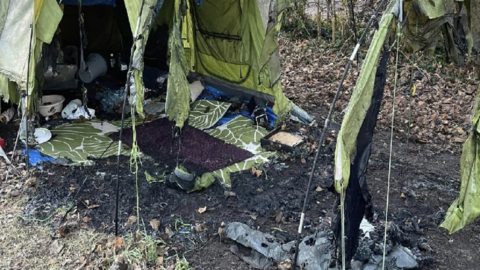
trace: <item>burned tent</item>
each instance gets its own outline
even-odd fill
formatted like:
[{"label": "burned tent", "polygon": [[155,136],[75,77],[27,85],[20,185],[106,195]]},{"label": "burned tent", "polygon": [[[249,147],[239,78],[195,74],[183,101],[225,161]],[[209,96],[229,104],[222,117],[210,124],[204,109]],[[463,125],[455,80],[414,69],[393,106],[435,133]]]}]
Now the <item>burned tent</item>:
[{"label": "burned tent", "polygon": [[[0,3],[0,96],[6,101],[20,105],[23,114],[33,118],[39,107],[38,101],[46,91],[62,88],[71,88],[83,93],[81,102],[86,105],[88,92],[84,86],[92,85],[104,75],[117,78],[129,91],[128,110],[143,120],[148,112],[146,96],[150,84],[156,85],[163,80],[158,71],[168,72],[164,108],[165,113],[179,131],[184,129],[186,123],[192,127],[206,131],[209,135],[248,150],[254,155],[242,163],[230,163],[226,170],[212,174],[228,184],[228,172],[241,170],[263,161],[270,155],[261,149],[259,139],[268,132],[253,125],[249,114],[224,124],[223,129],[213,129],[214,124],[224,115],[230,106],[218,101],[198,100],[193,103],[200,93],[192,94],[191,78],[202,77],[202,83],[214,92],[219,89],[221,93],[240,100],[247,100],[282,120],[293,111],[299,111],[284,95],[280,82],[280,65],[276,36],[279,30],[279,20],[286,5],[286,1],[246,0],[213,1],[185,0],[25,0],[18,1],[8,0]],[[47,145],[38,147],[43,153],[52,156],[76,159],[83,164],[89,164],[87,158],[94,153],[97,158],[102,151],[97,148],[111,140],[103,136],[117,130],[119,123],[113,123],[108,126],[93,120],[91,124],[80,123],[60,127],[52,132],[58,135],[75,133],[75,136],[90,136],[95,143],[85,143],[81,140],[69,138],[68,147]],[[20,132],[22,138],[33,138],[33,121],[24,120]],[[102,156],[115,154],[116,146],[103,151]],[[105,94],[105,100],[116,94],[122,98],[124,92],[118,92],[114,94]],[[212,175],[208,175],[208,182],[212,181]],[[134,129],[132,141],[136,141]],[[90,112],[85,105],[85,114]]]},{"label": "burned tent", "polygon": [[[170,0],[164,1],[146,0],[142,7],[142,0],[109,1],[105,0],[61,1],[60,5],[54,0],[38,0],[34,1],[2,1],[0,9],[0,47],[1,57],[0,68],[2,84],[1,94],[5,100],[19,101],[16,89],[26,90],[27,65],[29,48],[30,25],[33,25],[32,56],[29,75],[30,94],[33,98],[42,86],[42,81],[33,79],[42,75],[35,72],[41,59],[47,55],[44,44],[49,44],[56,35],[65,46],[71,45],[84,46],[84,57],[79,62],[85,61],[89,53],[123,53],[128,60],[134,35],[139,21],[137,36],[141,37],[136,42],[132,66],[135,74],[131,92],[137,106],[137,113],[142,114],[143,90],[142,72],[145,61],[152,61],[145,51],[163,51],[154,56],[159,66],[169,66],[171,86],[168,91],[167,112],[171,118],[175,119],[178,126],[182,126],[188,115],[188,98],[187,76],[190,71],[205,75],[213,83],[224,85],[228,88],[263,97],[268,100],[275,101],[274,109],[277,115],[285,115],[289,110],[291,105],[282,92],[279,81],[280,69],[277,46],[275,38],[279,28],[278,19],[285,5],[284,1],[178,1]],[[78,22],[80,5],[85,35],[80,39]]]}]

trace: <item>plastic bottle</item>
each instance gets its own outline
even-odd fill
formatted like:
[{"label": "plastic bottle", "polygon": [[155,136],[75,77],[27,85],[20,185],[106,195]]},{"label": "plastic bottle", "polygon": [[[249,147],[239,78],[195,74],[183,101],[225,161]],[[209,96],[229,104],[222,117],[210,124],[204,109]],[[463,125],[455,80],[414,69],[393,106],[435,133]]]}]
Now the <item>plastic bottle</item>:
[{"label": "plastic bottle", "polygon": [[81,106],[82,106],[82,103],[80,99],[74,99],[76,100],[72,100],[62,111],[62,113],[61,113],[63,118],[68,118],[71,114],[72,116],[73,111],[74,111]]}]

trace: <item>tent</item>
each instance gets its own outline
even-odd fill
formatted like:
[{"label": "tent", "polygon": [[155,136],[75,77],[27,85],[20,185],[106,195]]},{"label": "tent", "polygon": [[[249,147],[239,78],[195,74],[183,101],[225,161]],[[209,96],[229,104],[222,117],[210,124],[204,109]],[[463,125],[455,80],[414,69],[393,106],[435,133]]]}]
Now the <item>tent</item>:
[{"label": "tent", "polygon": [[[128,70],[121,74],[130,91],[128,102],[140,119],[144,118],[146,66],[168,70],[165,110],[166,114],[179,130],[183,129],[188,120],[198,116],[199,110],[192,113],[191,109],[202,107],[191,104],[190,77],[201,75],[208,85],[245,100],[259,100],[265,104],[273,104],[273,112],[280,122],[293,112],[298,112],[299,108],[286,98],[281,88],[279,55],[276,37],[279,30],[282,13],[287,4],[284,0],[228,0],[222,1],[204,0],[93,0],[8,0],[0,2],[0,95],[4,101],[20,104],[24,115],[34,115],[37,110],[37,101],[47,83],[45,74],[56,65],[59,53],[68,54],[64,48],[73,47],[71,61],[79,74],[87,69],[87,56],[93,53],[101,54],[105,60],[116,61],[131,59]],[[229,126],[236,130],[238,137],[230,136],[221,130],[212,130],[208,133],[232,144],[247,147],[255,156],[242,163],[235,164],[212,174],[228,185],[228,172],[249,169],[253,165],[265,161],[270,154],[260,150],[260,139],[267,131],[246,126],[243,118]],[[99,156],[98,145],[79,142],[76,146],[71,138],[66,138],[73,143],[57,151],[53,146],[41,153],[74,158],[88,165],[87,157],[93,152]],[[105,131],[100,132],[101,138],[94,134],[102,123],[92,122],[91,125],[79,125],[56,130],[56,135],[69,133],[83,134],[100,143],[109,143],[104,137]],[[23,121],[20,131],[21,139],[26,137],[25,126],[29,121]],[[203,177],[210,184],[213,178],[210,174]],[[110,148],[106,155],[114,155],[115,150]],[[255,139],[247,138],[246,133],[253,134]],[[80,91],[86,88],[73,84]],[[90,154],[76,149],[91,150]],[[62,71],[57,68],[57,72],[62,76]]]},{"label": "tent", "polygon": [[[166,110],[169,118],[175,120],[177,127],[182,127],[189,114],[189,90],[186,76],[192,72],[204,75],[209,83],[222,86],[233,91],[239,91],[248,95],[258,96],[275,103],[274,112],[281,117],[285,116],[291,108],[291,104],[282,92],[280,81],[280,69],[277,44],[275,39],[279,28],[279,19],[286,5],[284,1],[248,0],[244,1],[234,0],[225,1],[145,0],[142,6],[142,0],[66,0],[59,3],[55,0],[23,0],[19,1],[7,0],[0,3],[0,95],[6,101],[18,103],[20,96],[18,90],[22,91],[27,89],[27,73],[29,82],[30,108],[35,109],[37,95],[42,86],[39,64],[46,55],[45,44],[50,44],[57,33],[63,44],[80,45],[78,21],[79,17],[78,6],[81,5],[87,42],[83,43],[86,56],[89,50],[126,53],[128,58],[133,53],[132,71],[134,79],[131,86],[131,102],[136,104],[136,112],[143,117],[143,102],[144,88],[142,76],[145,61],[143,57],[150,44],[159,40],[149,39],[149,35],[160,35],[168,45],[161,60],[169,66],[170,74],[168,85]],[[32,56],[28,65],[29,54],[30,26],[33,25]],[[135,51],[129,52],[137,28]],[[31,72],[26,72],[29,65]]]}]

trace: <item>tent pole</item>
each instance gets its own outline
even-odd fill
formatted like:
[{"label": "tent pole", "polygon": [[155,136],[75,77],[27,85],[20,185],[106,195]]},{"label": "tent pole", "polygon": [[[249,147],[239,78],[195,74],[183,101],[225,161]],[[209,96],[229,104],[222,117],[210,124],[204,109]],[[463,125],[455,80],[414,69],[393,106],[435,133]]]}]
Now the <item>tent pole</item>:
[{"label": "tent pole", "polygon": [[[122,111],[120,131],[119,133],[118,150],[117,154],[116,179],[115,217],[114,219],[115,227],[115,236],[118,236],[118,227],[119,205],[119,189],[120,191],[119,182],[120,157],[122,146],[122,138],[125,116],[125,112],[127,96],[130,90],[131,82],[131,78],[133,70],[132,64],[133,60],[134,53],[136,49],[136,42],[140,39],[138,36],[140,21],[143,11],[145,0],[142,0],[142,2],[137,20],[137,21],[131,53],[127,78],[127,83],[123,99]],[[131,117],[135,117],[135,115],[131,113]]]},{"label": "tent pole", "polygon": [[25,105],[25,109],[24,114],[26,118],[25,121],[26,143],[26,167],[27,173],[29,170],[29,126],[28,103],[29,87],[30,65],[32,51],[33,29],[33,22],[30,26],[29,52],[27,65],[27,69],[26,90],[26,94],[24,98]]},{"label": "tent pole", "polygon": [[358,52],[361,43],[365,37],[368,30],[376,19],[379,12],[382,10],[386,0],[382,0],[382,1],[371,17],[362,35],[358,41],[350,58],[340,83],[335,94],[334,98],[332,102],[320,137],[318,141],[318,145],[309,178],[305,195],[301,214],[300,221],[298,229],[296,243],[295,252],[293,264],[293,269],[297,269],[297,263],[299,251],[299,247],[303,226],[308,199],[313,177],[316,167],[322,145],[324,140],[325,134],[330,124],[330,120],[334,110],[336,102],[339,96],[342,86],[350,68]]}]

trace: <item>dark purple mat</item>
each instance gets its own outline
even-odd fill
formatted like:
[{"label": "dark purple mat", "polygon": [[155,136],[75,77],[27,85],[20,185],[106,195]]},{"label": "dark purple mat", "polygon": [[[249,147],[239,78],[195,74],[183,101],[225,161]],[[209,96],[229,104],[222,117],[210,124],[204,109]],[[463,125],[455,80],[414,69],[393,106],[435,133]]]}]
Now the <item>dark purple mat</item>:
[{"label": "dark purple mat", "polygon": [[[221,169],[244,160],[253,156],[253,154],[247,151],[225,142],[212,136],[207,133],[187,125],[182,131],[179,158],[179,164],[183,165],[188,171],[197,173],[197,175]],[[172,130],[174,123],[165,118],[163,118],[136,127],[138,146],[142,152],[152,157],[159,162],[175,167],[177,163],[177,155],[179,146],[178,139],[174,140],[172,137]],[[130,146],[132,145],[132,129],[125,129],[122,138],[123,143]],[[118,132],[110,135],[111,139],[118,140]]]}]

